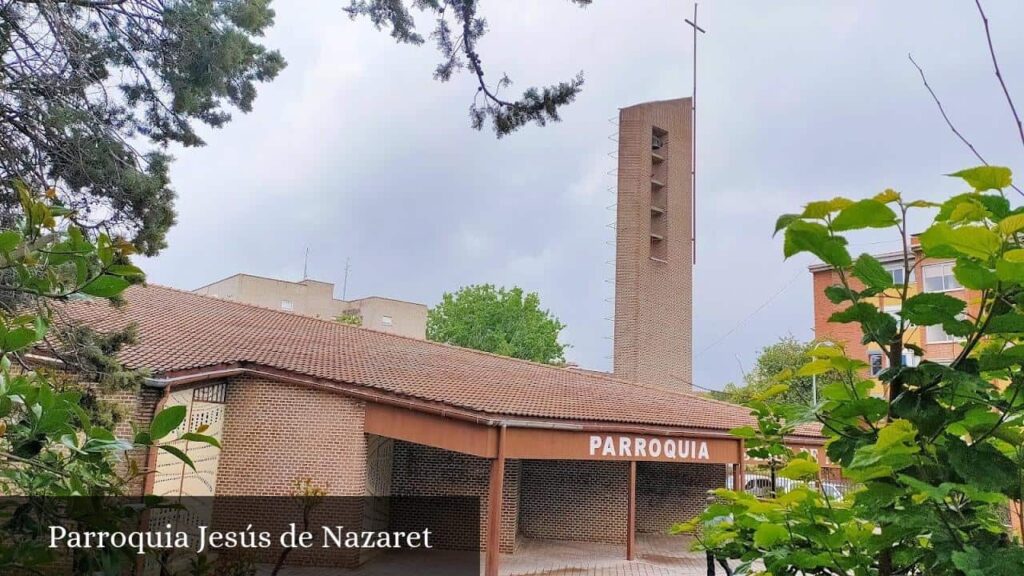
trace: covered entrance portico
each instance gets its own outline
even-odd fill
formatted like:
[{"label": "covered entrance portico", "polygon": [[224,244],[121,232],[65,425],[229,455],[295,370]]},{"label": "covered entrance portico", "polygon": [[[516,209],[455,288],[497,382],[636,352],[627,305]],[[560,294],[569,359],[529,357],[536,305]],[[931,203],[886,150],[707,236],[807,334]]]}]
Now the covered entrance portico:
[{"label": "covered entrance portico", "polygon": [[[483,417],[451,410],[436,414],[391,405],[367,404],[364,432],[414,445],[465,455],[487,466],[482,527],[486,575],[514,574],[507,569],[527,568],[530,561],[553,565],[567,559],[567,551],[598,545],[605,553],[600,556],[611,563],[638,560],[645,545],[658,550],[667,545],[685,560],[685,541],[664,539],[666,523],[687,519],[679,507],[675,512],[670,506],[701,506],[708,488],[725,486],[728,473],[733,484],[743,486],[744,448],[742,440],[719,431],[588,422]],[[573,532],[572,524],[599,527],[599,532]],[[515,550],[515,536],[521,535],[521,555],[500,554]],[[654,552],[670,564],[678,564],[673,556]],[[607,558],[607,550],[616,550],[616,559]],[[502,558],[516,560],[503,569]]]}]

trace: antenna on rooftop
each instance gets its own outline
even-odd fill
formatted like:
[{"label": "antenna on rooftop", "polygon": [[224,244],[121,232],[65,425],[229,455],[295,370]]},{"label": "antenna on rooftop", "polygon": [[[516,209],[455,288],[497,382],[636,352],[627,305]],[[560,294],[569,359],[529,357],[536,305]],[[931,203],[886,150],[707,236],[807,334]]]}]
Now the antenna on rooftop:
[{"label": "antenna on rooftop", "polygon": [[697,196],[696,161],[697,157],[697,45],[698,31],[702,34],[707,32],[697,24],[697,12],[698,4],[694,2],[694,11],[693,20],[685,19],[683,20],[693,28],[693,85],[691,103],[692,118],[691,125],[691,149],[692,153],[691,162],[691,224],[692,236],[691,240],[693,264],[696,265]]},{"label": "antenna on rooftop", "polygon": [[309,247],[306,247],[305,254],[304,263],[303,276],[303,280],[308,279],[308,265],[309,251]]},{"label": "antenna on rooftop", "polygon": [[350,268],[350,258],[347,256],[344,271],[343,287],[342,300],[347,300],[347,286]]}]

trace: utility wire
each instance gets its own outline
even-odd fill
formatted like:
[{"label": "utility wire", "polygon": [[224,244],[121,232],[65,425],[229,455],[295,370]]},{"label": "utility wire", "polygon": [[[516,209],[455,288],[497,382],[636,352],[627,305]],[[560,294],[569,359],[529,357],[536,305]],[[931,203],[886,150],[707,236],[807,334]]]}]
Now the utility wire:
[{"label": "utility wire", "polygon": [[779,290],[771,296],[747,316],[741,320],[729,330],[710,344],[699,351],[698,355],[706,352],[720,343],[734,333],[752,318],[764,309],[779,296],[791,287],[793,284],[805,271],[799,269],[795,275]]}]

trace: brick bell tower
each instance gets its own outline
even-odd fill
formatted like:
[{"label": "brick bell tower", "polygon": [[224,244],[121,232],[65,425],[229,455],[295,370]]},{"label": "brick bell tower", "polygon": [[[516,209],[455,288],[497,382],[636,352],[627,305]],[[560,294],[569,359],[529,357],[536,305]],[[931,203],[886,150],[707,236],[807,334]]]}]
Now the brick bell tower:
[{"label": "brick bell tower", "polygon": [[692,390],[692,193],[691,170],[692,159],[691,98],[686,98],[638,104],[621,109],[619,119],[614,336],[614,374],[622,379],[687,391]]}]

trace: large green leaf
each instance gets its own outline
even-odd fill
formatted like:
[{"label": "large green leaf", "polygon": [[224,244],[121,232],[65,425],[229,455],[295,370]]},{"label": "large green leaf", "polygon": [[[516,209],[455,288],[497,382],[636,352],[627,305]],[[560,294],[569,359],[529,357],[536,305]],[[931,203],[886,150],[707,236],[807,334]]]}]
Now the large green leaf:
[{"label": "large green leaf", "polygon": [[880,262],[875,258],[867,254],[861,254],[853,264],[851,272],[854,276],[862,281],[866,286],[881,290],[887,289],[893,287],[892,274],[884,268]]},{"label": "large green leaf", "polygon": [[1018,485],[1020,481],[1018,475],[1019,468],[1011,460],[987,443],[975,444],[970,446],[957,439],[951,439],[949,443],[949,464],[968,484],[972,484],[984,490],[1003,492]]},{"label": "large green leaf", "polygon": [[1024,214],[1014,214],[1008,216],[997,223],[997,230],[1005,236],[1011,236],[1024,228]]},{"label": "large green leaf", "polygon": [[1008,313],[990,317],[985,328],[985,333],[989,334],[1012,333],[1024,333],[1024,315],[1016,312],[1010,312]]},{"label": "large green leaf", "polygon": [[130,284],[124,277],[105,274],[94,279],[85,285],[81,290],[83,293],[94,296],[108,298],[116,296],[129,286]]},{"label": "large green leaf", "polygon": [[938,213],[935,217],[936,221],[944,221],[956,220],[954,212],[959,211],[958,215],[962,215],[964,208],[959,208],[962,204],[967,203],[982,206],[991,220],[997,221],[1006,217],[1010,212],[1010,206],[1008,200],[1000,194],[983,194],[975,192],[970,192],[951,197],[942,203]]},{"label": "large green leaf", "polygon": [[1024,283],[1024,249],[1016,249],[1007,251],[1003,254],[1002,258],[996,261],[995,272],[998,279],[1005,282],[1016,283]]},{"label": "large green leaf", "polygon": [[193,462],[189,456],[184,452],[178,448],[171,445],[160,445],[159,448],[175,456],[195,471],[195,466]]},{"label": "large green leaf", "polygon": [[921,293],[907,299],[904,303],[900,313],[903,318],[918,326],[926,326],[956,321],[958,316],[966,308],[966,302],[943,293]]},{"label": "large green leaf", "polygon": [[997,166],[979,166],[972,168],[963,170],[947,175],[953,177],[958,177],[962,179],[975,190],[979,192],[989,190],[1001,190],[1008,187],[1012,184],[1012,173],[1009,168]]},{"label": "large green leaf", "polygon": [[783,214],[778,217],[773,235],[773,237],[780,231],[786,228],[793,222],[799,219],[801,215],[793,214]]},{"label": "large green leaf", "polygon": [[764,522],[757,527],[754,534],[754,542],[757,547],[762,548],[770,548],[788,539],[789,535],[785,527],[767,522]]},{"label": "large green leaf", "polygon": [[841,210],[832,223],[833,230],[840,231],[869,228],[884,228],[894,225],[897,221],[896,213],[880,201],[873,199],[864,199],[856,202]]},{"label": "large green leaf", "polygon": [[887,189],[873,197],[873,199],[879,202],[886,204],[899,200],[901,196],[898,192],[892,189]]},{"label": "large green leaf", "polygon": [[179,439],[208,444],[215,447],[219,448],[221,447],[219,442],[215,437],[203,434],[189,432],[182,435]]},{"label": "large green leaf", "polygon": [[965,226],[953,228],[947,224],[940,222],[931,226],[923,233],[919,237],[922,249],[926,255],[934,257],[957,257],[961,255],[981,259],[987,259],[995,255],[1003,245],[999,236],[984,226]]},{"label": "large green leaf", "polygon": [[157,414],[153,419],[150,429],[151,436],[153,440],[159,440],[165,437],[178,427],[184,420],[187,414],[186,406],[178,405],[166,408]]},{"label": "large green leaf", "polygon": [[0,233],[0,252],[9,253],[18,247],[22,239],[22,235],[18,232],[14,230],[6,230]]},{"label": "large green leaf", "polygon": [[798,220],[790,223],[785,232],[784,255],[787,258],[802,252],[809,252],[817,256],[827,264],[839,268],[844,268],[850,265],[852,260],[845,246],[845,240],[830,235],[827,228],[820,224]]},{"label": "large green leaf", "polygon": [[995,287],[999,280],[995,272],[972,260],[964,258],[959,258],[953,269],[954,276],[961,285],[969,289],[980,290],[989,289]]},{"label": "large green leaf", "polygon": [[824,294],[829,301],[835,304],[839,304],[845,301],[853,300],[853,296],[856,292],[851,293],[852,291],[841,285],[832,285],[834,286],[829,286],[824,289]]},{"label": "large green leaf", "polygon": [[4,352],[10,352],[17,351],[31,344],[37,340],[37,334],[35,328],[17,328],[4,334],[3,339],[3,348]]},{"label": "large green leaf", "polygon": [[804,210],[800,216],[803,218],[816,219],[822,219],[832,213],[847,207],[853,203],[851,200],[841,197],[837,197],[830,200],[820,201],[814,201],[805,205]]},{"label": "large green leaf", "polygon": [[867,322],[873,317],[881,313],[875,305],[865,302],[859,302],[841,310],[836,312],[831,315],[828,320],[831,323],[840,323]]},{"label": "large green leaf", "polygon": [[778,472],[781,477],[793,480],[811,480],[817,477],[820,470],[819,465],[815,462],[805,459],[794,459]]}]

